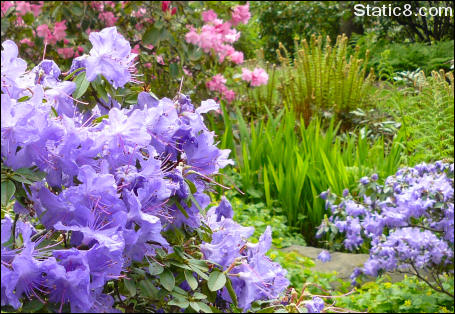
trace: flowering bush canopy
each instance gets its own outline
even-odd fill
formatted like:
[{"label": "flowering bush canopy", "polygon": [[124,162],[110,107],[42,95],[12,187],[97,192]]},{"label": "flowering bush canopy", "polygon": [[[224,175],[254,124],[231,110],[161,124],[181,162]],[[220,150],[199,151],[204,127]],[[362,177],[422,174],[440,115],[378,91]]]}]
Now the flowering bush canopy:
[{"label": "flowering bush canopy", "polygon": [[[326,191],[322,195],[333,215],[322,223],[318,232],[319,236],[330,230],[332,241],[337,233],[343,233],[345,237],[343,244],[346,249],[355,250],[363,245],[369,247],[370,257],[361,269],[357,269],[352,275],[353,280],[361,274],[376,276],[383,272],[396,270],[415,273],[420,278],[426,281],[432,288],[453,296],[453,292],[447,291],[436,277],[445,273],[453,275],[454,259],[454,164],[449,164],[439,161],[433,164],[420,164],[412,168],[402,168],[395,175],[388,177],[383,185],[377,183],[378,177],[375,173],[370,178],[366,177],[360,178],[360,191],[356,200],[346,189],[341,198]],[[435,277],[435,283],[427,282],[422,273],[423,269]]]},{"label": "flowering bush canopy", "polygon": [[[136,71],[141,74],[148,87],[161,97],[168,95],[170,89],[174,95],[179,87],[182,76],[185,90],[192,94],[193,99],[201,100],[209,97],[216,97],[229,103],[236,99],[235,89],[242,88],[243,83],[237,77],[241,76],[239,66],[244,63],[244,52],[235,49],[234,44],[242,37],[238,26],[247,24],[251,16],[248,3],[241,5],[222,4],[213,7],[219,12],[206,8],[207,4],[164,1],[158,2],[136,1],[85,1],[71,3],[70,10],[58,2],[48,1],[3,1],[1,9],[2,19],[2,39],[12,39],[19,43],[23,53],[28,60],[38,64],[42,58],[43,53],[50,56],[60,65],[68,65],[72,58],[79,57],[91,50],[86,39],[92,40],[92,32],[98,33],[100,29],[116,26],[122,34],[127,34],[133,41],[131,52],[138,56],[134,59]],[[250,87],[260,86],[267,83],[268,77],[263,69],[258,68],[263,72],[255,74],[257,78],[246,80]],[[90,77],[97,74],[97,68],[93,66],[93,73],[87,73]],[[218,83],[214,85],[209,83],[216,78]],[[222,20],[220,16],[227,16],[227,21]],[[99,41],[95,46],[100,46]]]},{"label": "flowering bush canopy", "polygon": [[[179,93],[174,99],[157,99],[153,94],[134,90],[134,52],[114,26],[89,34],[92,47],[89,54],[75,58],[67,77],[61,78],[62,71],[54,61],[45,59],[32,69],[27,71],[27,62],[20,58],[17,45],[9,40],[2,43],[1,110],[2,211],[1,230],[1,305],[23,310],[68,312],[175,311],[186,309],[198,312],[262,309],[264,303],[272,310],[284,310],[288,307],[314,308],[320,311],[324,305],[322,301],[289,296],[285,269],[265,256],[271,245],[271,230],[269,226],[256,244],[247,241],[254,231],[252,227],[243,227],[232,220],[233,212],[229,201],[223,196],[219,205],[210,207],[211,200],[209,194],[215,184],[214,175],[232,162],[228,157],[229,151],[216,148],[214,135],[204,124],[204,114],[219,107],[214,100],[205,100],[196,109],[189,97]],[[91,94],[94,105],[80,100],[84,94]],[[132,98],[124,94],[138,94]]]}]

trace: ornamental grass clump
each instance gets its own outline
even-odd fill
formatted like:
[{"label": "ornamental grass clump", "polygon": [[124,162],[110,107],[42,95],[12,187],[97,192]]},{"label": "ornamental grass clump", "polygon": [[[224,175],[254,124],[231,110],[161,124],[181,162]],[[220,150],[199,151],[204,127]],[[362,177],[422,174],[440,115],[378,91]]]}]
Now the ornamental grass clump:
[{"label": "ornamental grass clump", "polygon": [[[211,200],[208,192],[213,190],[216,173],[233,162],[228,158],[229,151],[216,148],[214,134],[205,127],[203,114],[219,108],[214,100],[203,101],[196,109],[188,96],[180,94],[173,99],[158,99],[148,92],[141,92],[133,98],[138,100],[130,106],[121,100],[138,90],[129,83],[138,83],[131,74],[133,56],[129,44],[113,27],[90,35],[93,48],[88,55],[73,61],[73,70],[62,81],[58,65],[50,60],[44,60],[31,71],[27,71],[27,63],[18,57],[18,49],[13,41],[2,43],[1,119],[2,203],[1,238],[1,311],[46,312],[199,312],[260,310],[265,303],[269,311],[290,311],[306,305],[308,296],[290,295],[285,269],[265,256],[271,245],[271,228],[267,228],[257,244],[247,242],[253,231],[234,222],[232,208],[224,197],[218,206],[208,208]],[[316,310],[324,308],[319,302]]]},{"label": "ornamental grass clump", "polygon": [[453,297],[453,291],[446,290],[441,279],[444,275],[453,276],[454,254],[454,165],[439,161],[433,164],[422,163],[412,168],[401,168],[395,175],[388,177],[383,185],[377,184],[378,176],[365,177],[360,180],[360,191],[357,197],[353,197],[346,189],[341,198],[329,192],[325,192],[321,196],[333,214],[320,225],[319,235],[331,231],[331,241],[334,241],[337,233],[343,233],[343,246],[349,250],[355,250],[360,248],[369,249],[370,257],[361,269],[356,269],[352,275],[353,280],[361,274],[377,276],[386,271],[399,271],[414,274],[434,289]]}]

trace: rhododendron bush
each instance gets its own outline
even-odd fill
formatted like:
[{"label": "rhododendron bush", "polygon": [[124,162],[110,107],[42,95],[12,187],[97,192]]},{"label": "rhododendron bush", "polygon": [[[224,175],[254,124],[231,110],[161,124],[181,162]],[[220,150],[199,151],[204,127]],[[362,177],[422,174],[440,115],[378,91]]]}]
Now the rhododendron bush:
[{"label": "rhododendron bush", "polygon": [[441,279],[444,275],[453,277],[454,263],[454,165],[439,161],[433,164],[422,163],[412,168],[402,168],[394,175],[387,178],[384,184],[378,184],[378,174],[361,178],[358,196],[354,196],[346,189],[341,197],[325,191],[322,195],[332,215],[322,223],[318,232],[319,236],[326,232],[330,233],[331,242],[335,242],[337,233],[343,234],[342,245],[349,250],[364,248],[369,250],[370,257],[362,267],[355,270],[351,277],[354,282],[359,275],[364,274],[375,277],[387,271],[398,271],[414,274],[432,288],[453,297],[453,291],[447,290]]},{"label": "rhododendron bush", "polygon": [[[169,1],[154,2],[138,1],[88,1],[66,3],[49,1],[3,1],[1,9],[2,19],[2,40],[11,39],[20,44],[22,55],[35,66],[45,57],[55,60],[60,64],[68,67],[72,59],[88,53],[90,49],[87,40],[91,32],[97,32],[105,27],[118,26],[119,32],[132,39],[132,50],[137,56],[135,69],[141,75],[142,81],[147,82],[147,87],[160,97],[178,93],[181,84],[196,102],[210,97],[230,103],[236,98],[236,89],[246,85],[253,88],[267,83],[268,75],[263,69],[243,66],[245,55],[234,47],[241,37],[240,26],[248,24],[250,18],[249,3],[230,7],[228,3],[212,3]],[[249,76],[241,75],[246,71],[253,72]]]},{"label": "rhododendron bush", "polygon": [[90,34],[91,47],[86,55],[75,57],[65,77],[59,64],[46,58],[32,68],[20,57],[17,45],[11,39],[2,43],[1,62],[1,160],[2,164],[1,195],[2,209],[1,232],[1,306],[7,310],[62,312],[173,312],[181,310],[198,312],[256,310],[266,307],[271,311],[323,310],[325,304],[320,297],[300,296],[288,288],[285,269],[265,256],[271,245],[271,227],[267,228],[257,243],[249,243],[248,239],[254,231],[252,227],[244,227],[232,220],[233,212],[229,201],[223,196],[218,204],[212,204],[211,196],[218,171],[231,163],[228,150],[217,149],[214,133],[209,131],[204,123],[204,114],[220,107],[213,99],[206,100],[196,107],[188,96],[179,93],[172,99],[155,97],[153,93],[141,91],[135,72],[135,56],[129,43],[114,26]]}]

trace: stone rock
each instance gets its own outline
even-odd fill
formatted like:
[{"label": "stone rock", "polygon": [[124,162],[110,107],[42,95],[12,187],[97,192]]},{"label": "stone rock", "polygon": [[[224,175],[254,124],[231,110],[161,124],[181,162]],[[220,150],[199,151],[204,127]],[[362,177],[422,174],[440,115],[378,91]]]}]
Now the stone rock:
[{"label": "stone rock", "polygon": [[[324,273],[329,273],[334,271],[337,273],[337,277],[346,281],[350,281],[350,276],[356,267],[361,267],[368,260],[369,254],[360,254],[336,252],[331,252],[331,261],[323,263],[316,258],[323,249],[311,247],[293,245],[281,250],[285,252],[290,252],[294,251],[303,256],[308,257],[314,260],[315,266],[310,269],[312,270]],[[386,274],[390,275],[392,282],[397,282],[403,280],[404,274],[396,272],[388,273]],[[366,281],[374,281],[376,278],[369,277]]]}]

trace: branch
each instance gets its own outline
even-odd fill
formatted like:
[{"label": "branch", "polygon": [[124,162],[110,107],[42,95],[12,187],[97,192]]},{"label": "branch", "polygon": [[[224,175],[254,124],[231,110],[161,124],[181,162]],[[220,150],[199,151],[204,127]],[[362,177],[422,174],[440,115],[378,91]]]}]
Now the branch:
[{"label": "branch", "polygon": [[417,277],[422,280],[429,286],[436,291],[441,292],[451,297],[452,299],[454,296],[454,294],[449,292],[446,290],[441,286],[439,286],[437,287],[432,284],[418,272],[414,264],[413,263],[409,264],[411,265]]}]

